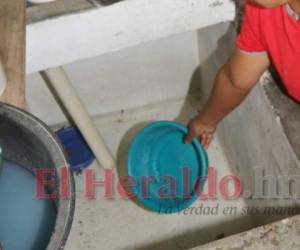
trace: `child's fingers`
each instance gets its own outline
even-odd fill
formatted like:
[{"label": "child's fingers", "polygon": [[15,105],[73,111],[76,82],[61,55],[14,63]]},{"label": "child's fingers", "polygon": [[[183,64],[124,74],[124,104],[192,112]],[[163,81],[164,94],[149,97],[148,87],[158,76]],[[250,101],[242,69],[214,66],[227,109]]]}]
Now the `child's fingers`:
[{"label": "child's fingers", "polygon": [[187,144],[190,144],[195,136],[193,130],[189,128],[188,134],[185,140],[186,145]]}]

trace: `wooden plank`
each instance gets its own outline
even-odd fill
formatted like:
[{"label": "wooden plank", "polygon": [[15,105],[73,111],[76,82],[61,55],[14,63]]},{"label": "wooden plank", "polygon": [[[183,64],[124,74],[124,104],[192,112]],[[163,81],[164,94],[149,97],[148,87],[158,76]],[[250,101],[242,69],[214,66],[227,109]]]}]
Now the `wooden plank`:
[{"label": "wooden plank", "polygon": [[1,0],[0,3],[0,59],[3,65],[7,80],[7,87],[0,99],[2,101],[16,106],[21,108],[25,108],[25,28],[26,24],[25,19],[25,0]]},{"label": "wooden plank", "polygon": [[112,5],[104,7],[93,8],[84,12],[74,13],[30,24],[27,27],[27,73],[30,73],[70,63],[79,60],[97,56],[110,52],[116,51],[150,41],[187,31],[194,30],[225,21],[232,21],[235,16],[235,6],[233,0],[124,0]]}]

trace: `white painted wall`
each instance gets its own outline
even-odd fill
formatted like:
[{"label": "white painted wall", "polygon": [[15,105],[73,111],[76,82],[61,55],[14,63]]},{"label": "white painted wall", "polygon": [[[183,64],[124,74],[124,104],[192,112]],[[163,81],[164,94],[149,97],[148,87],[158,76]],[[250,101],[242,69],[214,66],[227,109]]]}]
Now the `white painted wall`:
[{"label": "white painted wall", "polygon": [[[64,66],[80,96],[83,100],[91,114],[95,116],[117,111],[145,105],[159,101],[186,96],[191,86],[191,78],[198,75],[194,74],[199,63],[198,54],[197,32],[193,31],[150,42],[134,47],[117,52],[107,54],[94,58],[74,63]],[[29,108],[32,113],[50,125],[56,124],[66,121],[65,117],[40,76],[36,73],[27,76],[27,99]],[[200,91],[196,81],[192,90]]]},{"label": "white painted wall", "polygon": [[27,72],[31,73],[48,68],[67,64],[76,61],[101,55],[109,52],[116,51],[137,45],[145,42],[152,41],[168,36],[198,29],[221,22],[234,20],[235,14],[235,6],[234,1],[230,0],[128,0],[121,1],[116,4],[61,16],[56,18],[50,18],[36,23],[32,23],[27,26],[27,39],[26,43],[27,59]]}]

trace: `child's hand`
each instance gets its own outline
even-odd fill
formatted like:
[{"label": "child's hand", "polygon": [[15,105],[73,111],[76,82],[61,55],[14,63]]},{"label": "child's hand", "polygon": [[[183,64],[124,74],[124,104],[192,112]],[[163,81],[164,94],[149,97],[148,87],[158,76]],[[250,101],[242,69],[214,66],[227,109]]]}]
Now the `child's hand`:
[{"label": "child's hand", "polygon": [[213,138],[213,135],[216,129],[216,126],[208,125],[207,126],[203,120],[199,117],[196,117],[190,121],[188,125],[188,127],[189,131],[185,141],[187,143],[191,143],[193,139],[193,138],[197,137],[199,138],[204,149],[206,150],[209,146]]}]

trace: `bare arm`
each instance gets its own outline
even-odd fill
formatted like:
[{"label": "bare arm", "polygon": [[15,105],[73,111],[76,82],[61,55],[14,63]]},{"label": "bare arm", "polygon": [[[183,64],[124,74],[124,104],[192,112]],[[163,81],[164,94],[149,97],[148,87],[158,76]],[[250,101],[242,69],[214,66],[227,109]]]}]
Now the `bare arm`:
[{"label": "bare arm", "polygon": [[269,60],[267,54],[255,55],[255,56],[246,54],[236,49],[226,64],[218,72],[210,98],[201,111],[189,124],[189,133],[187,138],[187,142],[191,142],[194,137],[200,137],[203,146],[207,148],[212,138],[212,136],[218,123],[228,114],[240,104],[250,92],[254,85],[256,84],[260,77],[269,65]]}]

